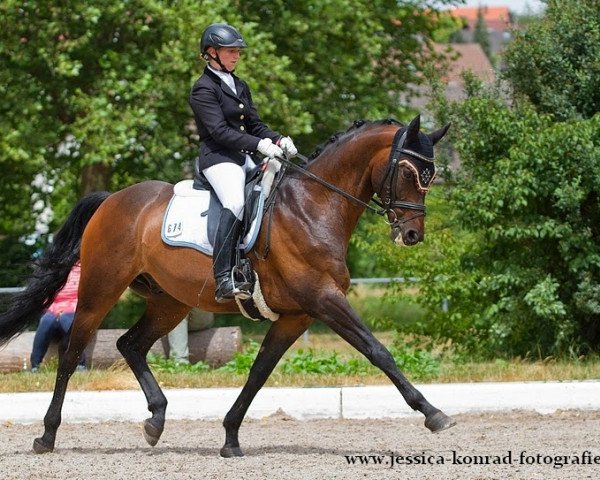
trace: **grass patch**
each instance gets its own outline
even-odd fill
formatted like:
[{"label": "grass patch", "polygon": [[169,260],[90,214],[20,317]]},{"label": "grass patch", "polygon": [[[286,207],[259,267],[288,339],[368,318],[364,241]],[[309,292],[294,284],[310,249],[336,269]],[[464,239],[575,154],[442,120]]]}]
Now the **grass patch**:
[{"label": "grass patch", "polygon": [[595,357],[590,359],[572,360],[546,360],[534,361],[517,359],[509,360],[498,360],[483,362],[471,362],[443,365],[440,374],[440,381],[445,383],[472,382],[500,382],[523,381],[556,381],[579,380],[600,380],[600,359]]},{"label": "grass patch", "polygon": [[[421,383],[456,383],[508,381],[545,381],[596,380],[600,379],[600,360],[593,361],[559,362],[552,363],[515,361],[501,362],[462,363],[458,365],[440,361],[438,373],[420,379],[408,373],[407,376],[411,381]],[[355,373],[321,372],[290,373],[280,366],[268,379],[266,385],[273,387],[315,387],[377,385],[390,385],[389,379],[377,370],[370,366],[364,370],[351,366]],[[153,366],[153,371],[162,388],[186,388],[241,387],[246,382],[247,374],[229,372],[219,369],[204,369],[193,371],[181,366],[175,369],[157,369]],[[133,375],[124,364],[118,364],[107,370],[93,370],[75,373],[69,384],[69,390],[107,390],[140,389]],[[3,373],[0,388],[1,393],[44,391],[53,391],[56,374],[55,368],[45,367],[35,374],[27,373]]]},{"label": "grass patch", "polygon": [[[454,358],[450,354],[421,348],[414,339],[399,343],[392,332],[381,332],[376,335],[390,350],[398,366],[411,381],[421,383],[479,382],[504,381],[539,381],[600,380],[600,358],[594,357],[569,360],[548,359],[542,360],[519,359],[507,360],[477,361]],[[306,337],[299,339],[282,360],[267,382],[266,386],[317,387],[391,384],[388,378],[334,334],[324,333],[311,333]],[[258,351],[258,338],[248,339],[243,352],[236,354],[232,360],[220,368],[212,368],[201,363],[193,365],[182,365],[161,357],[149,357],[150,366],[162,388],[176,388],[241,387],[245,383],[249,369]],[[85,372],[75,372],[69,384],[69,390],[105,390],[140,389],[137,381],[124,362],[119,362],[109,369],[95,369]],[[56,374],[56,362],[50,362],[34,374],[26,372],[1,374],[0,392],[53,391]]]}]

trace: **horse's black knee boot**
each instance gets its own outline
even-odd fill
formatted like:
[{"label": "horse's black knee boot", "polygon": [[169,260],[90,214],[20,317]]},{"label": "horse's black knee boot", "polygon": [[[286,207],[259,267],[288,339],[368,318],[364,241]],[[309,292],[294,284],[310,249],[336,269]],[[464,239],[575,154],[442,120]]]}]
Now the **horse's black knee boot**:
[{"label": "horse's black knee boot", "polygon": [[232,270],[235,257],[235,250],[238,244],[241,231],[241,221],[228,209],[223,209],[219,220],[219,224],[216,233],[213,251],[213,269],[216,285],[215,297],[217,301],[221,303],[233,298],[238,291],[234,282],[232,274]]}]

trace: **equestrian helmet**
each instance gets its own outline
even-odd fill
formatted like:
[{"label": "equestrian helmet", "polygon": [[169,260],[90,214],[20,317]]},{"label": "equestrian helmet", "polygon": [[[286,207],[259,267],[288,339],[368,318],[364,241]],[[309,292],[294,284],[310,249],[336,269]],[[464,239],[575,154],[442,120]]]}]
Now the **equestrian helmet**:
[{"label": "equestrian helmet", "polygon": [[224,47],[231,47],[246,48],[247,46],[243,38],[236,28],[224,23],[215,23],[206,28],[202,35],[200,46],[201,54],[205,55],[208,48],[211,47],[217,48]]}]

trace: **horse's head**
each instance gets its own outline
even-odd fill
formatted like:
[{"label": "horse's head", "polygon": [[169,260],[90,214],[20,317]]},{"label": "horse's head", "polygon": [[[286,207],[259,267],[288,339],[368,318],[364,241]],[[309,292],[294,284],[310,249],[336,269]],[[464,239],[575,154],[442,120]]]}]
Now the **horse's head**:
[{"label": "horse's head", "polygon": [[407,127],[399,129],[394,138],[387,164],[378,169],[374,169],[372,181],[380,198],[391,228],[391,238],[397,245],[414,245],[423,240],[424,236],[425,195],[434,179],[436,173],[433,147],[447,132],[449,125],[429,134],[420,132],[420,116],[416,116]]}]

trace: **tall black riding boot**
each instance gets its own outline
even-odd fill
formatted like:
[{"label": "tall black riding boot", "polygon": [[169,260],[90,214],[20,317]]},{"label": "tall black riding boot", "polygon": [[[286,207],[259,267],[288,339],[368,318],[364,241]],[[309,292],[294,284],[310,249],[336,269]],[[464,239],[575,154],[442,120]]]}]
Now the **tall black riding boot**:
[{"label": "tall black riding boot", "polygon": [[213,248],[213,269],[216,285],[215,298],[220,304],[234,298],[236,294],[240,293],[239,289],[236,287],[232,273],[235,259],[235,249],[237,248],[241,231],[241,221],[228,209],[223,209],[220,217]]}]

